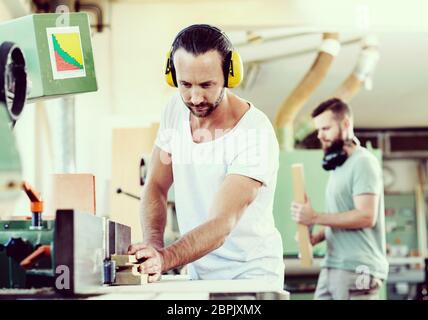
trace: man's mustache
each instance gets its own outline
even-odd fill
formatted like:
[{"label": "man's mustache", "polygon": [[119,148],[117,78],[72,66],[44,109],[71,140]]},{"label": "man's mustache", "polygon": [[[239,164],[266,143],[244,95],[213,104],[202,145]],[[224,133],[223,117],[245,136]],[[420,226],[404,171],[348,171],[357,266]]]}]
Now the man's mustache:
[{"label": "man's mustache", "polygon": [[209,103],[203,103],[196,105],[195,105],[191,103],[186,104],[190,107],[196,108],[200,108],[209,107],[212,105]]}]

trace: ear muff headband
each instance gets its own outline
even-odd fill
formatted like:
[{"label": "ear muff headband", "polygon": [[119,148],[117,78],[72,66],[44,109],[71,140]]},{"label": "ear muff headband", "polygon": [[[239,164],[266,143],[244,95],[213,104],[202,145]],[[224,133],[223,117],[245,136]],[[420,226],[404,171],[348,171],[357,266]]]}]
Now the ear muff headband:
[{"label": "ear muff headband", "polygon": [[[243,65],[242,60],[240,56],[236,50],[231,50],[225,59],[224,69],[225,81],[225,87],[232,88],[239,86],[243,79]],[[213,30],[219,33],[219,35],[223,37],[231,44],[230,40],[225,33],[216,27],[203,24],[198,25],[193,25],[186,28],[179,32],[175,38],[173,42],[170,50],[167,54],[166,64],[165,71],[165,79],[168,85],[174,87],[178,87],[175,70],[173,63],[172,57],[172,53],[178,38],[186,31],[195,28],[206,28],[210,30]]]}]

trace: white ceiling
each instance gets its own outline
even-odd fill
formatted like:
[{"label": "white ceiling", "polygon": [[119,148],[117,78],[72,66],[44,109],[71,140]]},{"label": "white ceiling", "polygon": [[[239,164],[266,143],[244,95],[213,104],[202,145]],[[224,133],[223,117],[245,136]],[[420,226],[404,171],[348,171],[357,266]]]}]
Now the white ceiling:
[{"label": "white ceiling", "polygon": [[[428,126],[428,33],[383,33],[377,34],[379,42],[380,59],[375,70],[373,81],[373,89],[369,91],[362,89],[351,102],[355,116],[355,124],[359,127],[405,127]],[[310,53],[263,63],[253,85],[237,92],[263,110],[273,119],[278,107],[309,69],[316,56],[316,51]],[[352,71],[356,63],[360,49],[360,43],[355,43],[343,47],[339,55],[335,60],[327,76],[299,114],[298,118],[307,115],[319,103],[330,96],[333,92]],[[299,51],[306,48],[315,48],[320,45],[321,34],[314,34],[290,38],[283,41],[282,52],[287,53]],[[258,55],[268,56],[274,52],[278,52],[279,48],[274,49],[274,44],[270,44],[272,48],[252,45],[250,49],[246,47],[239,48],[245,61],[253,58]],[[341,34],[341,40],[352,39],[359,36],[355,34]]]}]

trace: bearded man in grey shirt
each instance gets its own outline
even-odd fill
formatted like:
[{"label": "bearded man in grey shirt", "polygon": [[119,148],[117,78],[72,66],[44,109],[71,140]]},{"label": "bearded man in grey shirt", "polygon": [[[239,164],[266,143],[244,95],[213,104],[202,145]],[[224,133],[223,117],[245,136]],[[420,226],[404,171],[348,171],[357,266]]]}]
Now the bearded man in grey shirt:
[{"label": "bearded man in grey shirt", "polygon": [[293,202],[291,208],[292,217],[295,222],[310,226],[318,224],[325,227],[320,231],[311,235],[311,244],[315,245],[325,240],[327,241],[327,250],[325,258],[322,264],[314,299],[377,299],[380,287],[387,277],[388,271],[388,263],[386,257],[384,205],[384,197],[381,168],[378,159],[369,151],[360,145],[353,132],[353,118],[351,110],[347,104],[337,98],[333,98],[322,103],[313,111],[312,115],[325,155],[323,161],[323,169],[331,171],[325,192],[326,212],[318,212],[313,209],[309,199],[303,204]]}]

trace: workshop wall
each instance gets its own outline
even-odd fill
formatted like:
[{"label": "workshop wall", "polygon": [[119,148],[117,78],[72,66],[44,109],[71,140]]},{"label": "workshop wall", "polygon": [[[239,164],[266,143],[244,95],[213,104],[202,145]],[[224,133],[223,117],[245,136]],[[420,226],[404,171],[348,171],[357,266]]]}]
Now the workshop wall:
[{"label": "workshop wall", "polygon": [[415,160],[388,160],[383,163],[385,168],[386,167],[391,170],[384,170],[384,178],[385,192],[390,193],[411,193],[415,191],[415,186],[418,184],[417,171],[418,162]]},{"label": "workshop wall", "polygon": [[1,1],[0,4],[0,21],[4,21],[10,19],[11,19],[10,13],[6,10],[5,6]]}]

